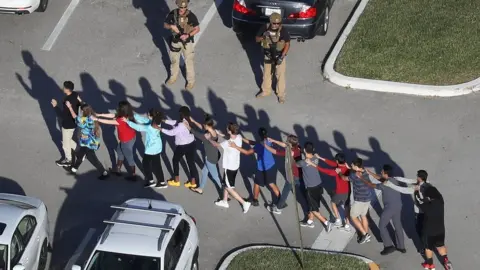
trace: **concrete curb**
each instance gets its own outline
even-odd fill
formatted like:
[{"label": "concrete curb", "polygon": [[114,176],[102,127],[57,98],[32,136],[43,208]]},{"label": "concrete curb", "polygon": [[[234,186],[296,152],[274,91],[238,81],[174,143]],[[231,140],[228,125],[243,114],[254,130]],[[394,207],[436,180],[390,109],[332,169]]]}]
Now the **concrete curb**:
[{"label": "concrete curb", "polygon": [[338,56],[354,26],[370,0],[359,0],[360,2],[354,12],[354,13],[341,34],[333,49],[328,57],[324,67],[323,73],[325,78],[334,84],[348,88],[381,92],[396,93],[423,96],[450,97],[469,94],[480,90],[480,78],[467,83],[445,86],[423,85],[376,80],[351,77],[340,74],[334,70],[334,65]]},{"label": "concrete curb", "polygon": [[[290,250],[290,249],[299,250],[301,249],[295,247],[291,248],[283,246],[270,245],[264,244],[254,244],[250,245],[244,246],[229,254],[222,260],[220,265],[217,268],[217,270],[226,270],[231,262],[235,257],[243,252],[254,249],[265,248],[270,248]],[[370,266],[370,270],[376,270],[380,269],[376,263],[369,259],[365,257],[354,254],[324,250],[320,250],[304,248],[304,250],[312,252],[316,252],[326,254],[334,254],[347,256],[356,258],[363,261]]]}]

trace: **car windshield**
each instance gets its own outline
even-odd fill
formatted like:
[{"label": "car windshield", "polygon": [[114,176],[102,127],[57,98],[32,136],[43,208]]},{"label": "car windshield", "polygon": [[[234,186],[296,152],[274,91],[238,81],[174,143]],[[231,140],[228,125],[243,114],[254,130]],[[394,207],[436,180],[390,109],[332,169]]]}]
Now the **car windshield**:
[{"label": "car windshield", "polygon": [[6,245],[0,245],[0,270],[7,270],[7,266],[6,264],[7,262],[8,250]]},{"label": "car windshield", "polygon": [[160,258],[148,257],[108,252],[101,251],[97,251],[93,257],[87,269],[88,270],[160,270]]}]

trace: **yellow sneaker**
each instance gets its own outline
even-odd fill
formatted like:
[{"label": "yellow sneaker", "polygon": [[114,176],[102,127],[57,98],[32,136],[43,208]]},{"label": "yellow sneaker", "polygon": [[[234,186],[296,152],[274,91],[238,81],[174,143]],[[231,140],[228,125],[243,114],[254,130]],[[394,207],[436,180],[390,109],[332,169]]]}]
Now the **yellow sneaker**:
[{"label": "yellow sneaker", "polygon": [[174,180],[171,180],[167,181],[168,185],[171,186],[178,187],[180,186],[180,182],[178,180],[178,182]]},{"label": "yellow sneaker", "polygon": [[187,182],[183,185],[187,188],[196,188],[197,186],[197,185],[190,182]]}]

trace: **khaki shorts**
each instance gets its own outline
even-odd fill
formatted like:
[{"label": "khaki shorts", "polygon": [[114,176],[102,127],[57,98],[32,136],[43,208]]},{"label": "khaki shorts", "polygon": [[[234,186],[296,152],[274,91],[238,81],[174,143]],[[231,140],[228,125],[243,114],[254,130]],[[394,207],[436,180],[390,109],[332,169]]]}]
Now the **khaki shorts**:
[{"label": "khaki shorts", "polygon": [[351,217],[353,217],[366,216],[368,212],[370,206],[370,202],[362,202],[354,201],[351,207],[350,213]]}]

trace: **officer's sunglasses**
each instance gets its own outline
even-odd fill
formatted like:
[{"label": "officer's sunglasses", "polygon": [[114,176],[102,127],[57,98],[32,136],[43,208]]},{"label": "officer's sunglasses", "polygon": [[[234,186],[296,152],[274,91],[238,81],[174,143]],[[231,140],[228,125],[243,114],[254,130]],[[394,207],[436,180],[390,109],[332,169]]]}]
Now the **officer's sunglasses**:
[{"label": "officer's sunglasses", "polygon": [[272,25],[280,25],[280,23],[272,23]]}]

